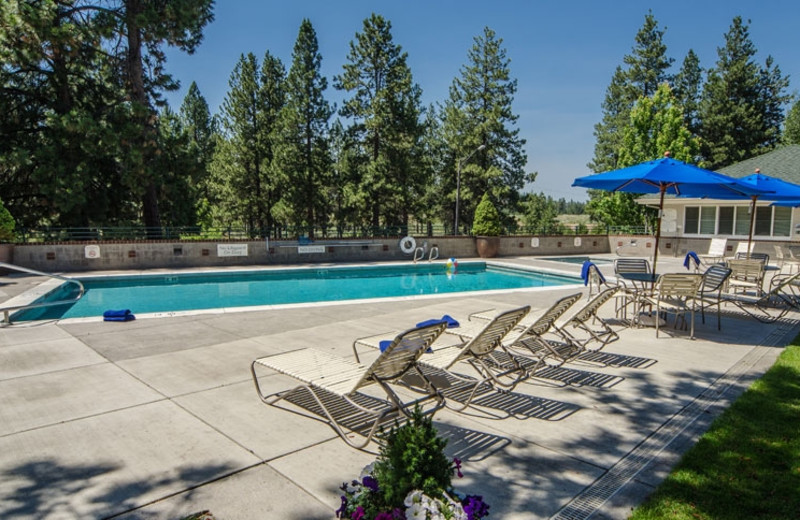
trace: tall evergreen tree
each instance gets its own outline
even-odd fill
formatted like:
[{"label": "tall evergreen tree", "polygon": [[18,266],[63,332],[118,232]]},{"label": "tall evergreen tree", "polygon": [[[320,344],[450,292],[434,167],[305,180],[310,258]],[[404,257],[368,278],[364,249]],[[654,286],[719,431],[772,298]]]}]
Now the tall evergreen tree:
[{"label": "tall evergreen tree", "polygon": [[0,190],[8,206],[22,225],[88,226],[92,224],[116,222],[128,223],[132,215],[125,202],[129,194],[118,177],[119,132],[125,123],[112,69],[101,46],[100,30],[92,17],[68,4],[52,0],[36,1],[0,2],[0,107],[0,135]]},{"label": "tall evergreen tree", "polygon": [[328,145],[329,131],[328,123],[333,110],[323,96],[328,82],[320,73],[321,61],[316,34],[309,19],[304,19],[301,24],[292,55],[293,59],[286,81],[286,103],[280,115],[280,144],[277,148],[276,160],[279,168],[287,178],[286,197],[294,224],[307,229],[310,237],[314,235],[314,227],[327,224],[329,206],[323,195],[330,171],[331,162]]},{"label": "tall evergreen tree", "polygon": [[800,100],[796,100],[789,111],[785,120],[785,126],[783,136],[784,143],[789,144],[800,145]]},{"label": "tall evergreen tree", "polygon": [[407,54],[393,41],[390,21],[374,13],[364,21],[362,30],[350,44],[350,50],[342,73],[333,79],[335,87],[351,95],[344,102],[339,114],[353,122],[348,130],[363,155],[362,163],[354,165],[360,170],[361,188],[365,194],[365,201],[369,204],[371,225],[406,226],[429,180],[419,166],[419,142],[422,131],[419,121],[421,90],[415,83],[407,63]]},{"label": "tall evergreen tree", "polygon": [[618,67],[614,72],[603,103],[603,117],[601,122],[596,125],[594,133],[596,138],[594,158],[588,165],[595,173],[618,168],[618,156],[622,135],[629,122],[629,113],[635,102],[642,96],[653,96],[659,84],[670,79],[667,72],[674,60],[666,56],[666,46],[663,42],[664,30],[660,30],[652,12],[648,12],[643,25],[635,36],[635,45],[630,53],[622,58],[627,68]]},{"label": "tall evergreen tree", "polygon": [[[524,171],[528,159],[523,147],[527,141],[520,137],[516,125],[519,116],[513,113],[512,105],[517,88],[517,81],[511,78],[510,62],[501,40],[491,28],[485,27],[482,35],[474,38],[474,44],[468,52],[468,63],[461,68],[460,75],[454,79],[444,110],[444,134],[454,160],[449,178],[455,180],[459,161],[474,154],[469,162],[462,165],[460,219],[464,222],[472,222],[476,206],[485,192],[491,194],[507,226],[513,222],[511,215],[517,208],[519,192],[534,177]],[[447,204],[455,200],[455,183],[451,182]],[[476,153],[480,146],[486,147]]]},{"label": "tall evergreen tree", "polygon": [[182,103],[179,112],[181,127],[186,133],[188,137],[189,154],[195,159],[192,168],[192,186],[195,192],[195,212],[198,222],[209,228],[212,224],[211,206],[216,204],[211,191],[209,175],[210,164],[213,157],[216,140],[216,121],[211,117],[208,105],[195,82],[192,82]]},{"label": "tall evergreen tree", "polygon": [[783,93],[788,83],[769,57],[763,69],[754,60],[756,49],[750,38],[748,25],[737,15],[725,36],[725,46],[718,48],[718,60],[715,67],[709,71],[700,107],[700,134],[702,147],[701,152],[708,168],[715,169],[741,161],[769,150],[778,140],[782,114],[779,108],[789,99]]},{"label": "tall evergreen tree", "polygon": [[684,119],[684,124],[693,135],[697,135],[699,131],[699,108],[702,91],[703,81],[703,70],[700,66],[699,59],[691,48],[687,54],[678,73],[675,76],[673,84],[673,91],[677,104],[683,107]]},{"label": "tall evergreen tree", "polygon": [[149,2],[141,0],[113,0],[94,3],[88,2],[80,8],[96,11],[97,17],[105,26],[105,30],[119,38],[112,47],[117,53],[115,57],[120,60],[122,85],[129,103],[130,132],[124,136],[123,162],[129,187],[141,194],[144,223],[148,228],[157,228],[161,225],[158,207],[159,173],[151,168],[157,148],[156,105],[161,103],[160,91],[177,89],[177,85],[164,68],[166,59],[163,46],[174,46],[192,54],[202,39],[202,28],[213,19],[212,8],[213,0],[173,0],[169,2]]},{"label": "tall evergreen tree", "polygon": [[271,208],[267,206],[264,196],[270,183],[270,166],[267,159],[271,132],[275,129],[264,126],[264,114],[268,110],[261,86],[261,79],[257,59],[252,53],[241,56],[232,73],[229,82],[230,89],[222,105],[222,124],[223,136],[217,144],[211,168],[221,205],[222,214],[226,216],[227,223],[243,224],[253,233],[265,233]]}]

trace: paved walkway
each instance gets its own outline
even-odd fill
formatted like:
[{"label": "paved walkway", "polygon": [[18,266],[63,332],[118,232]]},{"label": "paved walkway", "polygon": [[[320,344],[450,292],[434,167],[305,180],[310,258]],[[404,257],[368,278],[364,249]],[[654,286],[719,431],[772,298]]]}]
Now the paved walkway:
[{"label": "paved walkway", "polygon": [[[272,353],[309,346],[350,357],[352,339],[406,326],[445,313],[458,317],[483,309],[528,304],[542,310],[554,300],[579,288],[515,292],[505,294],[292,308],[278,310],[137,320],[129,323],[58,323],[0,328],[0,518],[74,518],[177,519],[206,508],[222,519],[331,519],[339,501],[339,483],[355,477],[374,457],[346,446],[326,424],[262,404],[255,394],[248,367],[253,359]],[[656,341],[654,329],[624,329],[606,351],[638,360],[625,369],[572,364],[553,376],[581,383],[564,386],[523,384],[488,410],[500,417],[440,411],[435,417],[436,426],[450,439],[448,453],[465,458],[464,477],[455,482],[459,490],[484,495],[496,519],[565,518],[622,518],[654,488],[713,418],[773,363],[782,348],[798,331],[796,316],[772,327],[726,313],[719,333],[714,319],[697,326],[695,341],[672,329]],[[578,272],[579,267],[527,258],[506,258],[502,261]],[[0,290],[7,296],[24,287],[28,279],[0,278]],[[269,375],[261,383],[268,389],[286,389],[292,382],[282,375]],[[660,259],[661,272],[684,270],[677,259]],[[523,418],[503,417],[512,408]]]}]

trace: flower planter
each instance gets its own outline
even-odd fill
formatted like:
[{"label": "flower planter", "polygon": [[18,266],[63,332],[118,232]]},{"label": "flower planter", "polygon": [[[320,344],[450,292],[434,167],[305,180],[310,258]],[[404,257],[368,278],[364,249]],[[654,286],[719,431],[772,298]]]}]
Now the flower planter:
[{"label": "flower planter", "polygon": [[478,254],[482,258],[492,258],[497,255],[500,245],[500,237],[494,236],[478,236],[476,239],[476,247]]}]

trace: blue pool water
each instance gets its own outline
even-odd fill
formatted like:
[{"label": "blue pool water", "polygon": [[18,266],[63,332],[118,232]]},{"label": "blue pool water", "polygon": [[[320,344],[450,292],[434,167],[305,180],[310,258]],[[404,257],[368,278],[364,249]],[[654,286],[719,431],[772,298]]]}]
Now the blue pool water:
[{"label": "blue pool water", "polygon": [[[134,314],[236,307],[422,295],[503,289],[531,288],[582,283],[580,278],[490,266],[482,262],[459,263],[456,274],[447,272],[443,264],[295,269],[239,272],[97,277],[79,278],[87,290],[82,298],[74,304],[25,311],[13,317],[15,321],[100,316],[108,309],[130,309]],[[49,300],[63,299],[75,290],[75,284],[66,284],[47,296]]]}]

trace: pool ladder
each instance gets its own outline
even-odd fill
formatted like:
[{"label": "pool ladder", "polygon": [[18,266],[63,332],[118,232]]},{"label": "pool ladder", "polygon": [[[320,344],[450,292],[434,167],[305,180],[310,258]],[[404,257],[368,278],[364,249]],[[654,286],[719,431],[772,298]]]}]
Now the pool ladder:
[{"label": "pool ladder", "polygon": [[[424,259],[427,246],[427,242],[425,242],[422,247],[417,247],[414,253],[413,261],[415,264],[419,261]],[[433,246],[430,250],[428,256],[428,262],[438,259],[439,255],[439,250],[438,246]]]},{"label": "pool ladder", "polygon": [[39,271],[11,264],[0,262],[0,269],[6,269],[62,280],[67,283],[75,283],[79,288],[79,294],[74,298],[59,300],[48,302],[31,303],[7,306],[3,307],[0,302],[0,310],[3,314],[3,319],[0,323],[4,325],[11,325],[10,312],[65,304],[77,302],[85,294],[85,289],[82,283],[78,280]]}]

